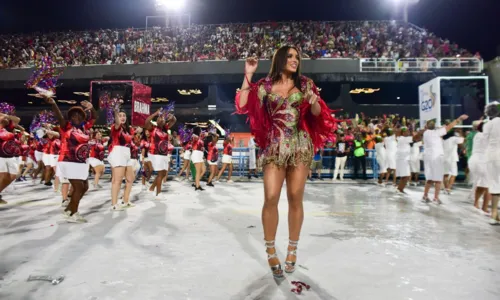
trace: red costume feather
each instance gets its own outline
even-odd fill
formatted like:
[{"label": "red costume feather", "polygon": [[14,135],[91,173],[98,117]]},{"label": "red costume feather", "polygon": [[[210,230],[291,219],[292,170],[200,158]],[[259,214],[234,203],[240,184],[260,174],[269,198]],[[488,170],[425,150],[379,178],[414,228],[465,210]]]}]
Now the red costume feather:
[{"label": "red costume feather", "polygon": [[[258,96],[258,89],[261,84],[267,85],[265,90],[269,92],[272,85],[271,79],[268,77],[258,81],[257,83],[250,83],[250,90],[248,96],[248,100],[246,106],[240,107],[240,91],[236,96],[236,114],[247,114],[252,134],[255,136],[255,140],[261,149],[265,149],[271,142],[269,139],[270,128],[272,128],[272,121],[265,104],[266,98],[261,102]],[[310,137],[315,150],[323,147],[326,141],[335,139],[335,131],[337,120],[331,116],[333,111],[329,109],[323,100],[319,97],[318,102],[321,108],[321,112],[318,116],[314,116],[311,112],[311,105],[305,98],[299,108],[300,114],[299,120],[297,125],[298,129],[306,131]],[[301,76],[301,93],[306,94],[310,88],[313,93],[320,97],[317,88],[311,80],[304,76]]]}]

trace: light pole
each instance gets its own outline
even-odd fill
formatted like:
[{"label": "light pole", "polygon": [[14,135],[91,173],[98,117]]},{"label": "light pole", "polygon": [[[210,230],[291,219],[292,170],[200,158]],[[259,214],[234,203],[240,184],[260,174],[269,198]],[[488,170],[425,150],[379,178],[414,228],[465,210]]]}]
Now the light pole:
[{"label": "light pole", "polygon": [[184,12],[183,11],[186,5],[186,0],[155,0],[155,6],[158,11],[163,13],[163,15],[157,16],[146,16],[146,31],[149,26],[149,20],[152,19],[159,19],[157,18],[165,19],[165,27],[168,27],[170,25],[171,17],[177,17],[181,26],[182,24],[182,18],[187,16],[188,26],[189,28],[191,24],[191,14]]}]

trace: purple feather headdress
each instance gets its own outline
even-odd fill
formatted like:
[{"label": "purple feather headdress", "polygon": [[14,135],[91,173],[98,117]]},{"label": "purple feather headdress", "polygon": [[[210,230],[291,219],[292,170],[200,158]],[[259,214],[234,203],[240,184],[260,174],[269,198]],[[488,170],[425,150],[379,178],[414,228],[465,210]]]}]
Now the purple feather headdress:
[{"label": "purple feather headdress", "polygon": [[55,90],[57,86],[57,82],[63,71],[63,68],[56,68],[51,58],[49,57],[43,57],[39,63],[36,66],[35,70],[25,84],[28,88],[32,88],[41,94],[45,93],[49,95],[55,94]]},{"label": "purple feather headdress", "polygon": [[11,115],[15,115],[15,107],[12,105],[6,102],[2,102],[1,104],[0,102],[0,112],[4,114]]},{"label": "purple feather headdress", "polygon": [[175,107],[175,102],[173,101],[166,105],[167,106],[162,107],[161,116],[166,119],[168,114],[172,113],[174,111]]},{"label": "purple feather headdress", "polygon": [[179,127],[178,132],[180,139],[180,140],[182,143],[186,143],[190,141],[192,137],[193,133],[193,129],[191,129],[186,126],[182,124]]},{"label": "purple feather headdress", "polygon": [[115,110],[120,108],[120,107],[123,102],[123,100],[116,98],[111,98],[108,92],[104,92],[99,98],[99,107],[106,110],[106,118],[108,126],[114,123]]}]

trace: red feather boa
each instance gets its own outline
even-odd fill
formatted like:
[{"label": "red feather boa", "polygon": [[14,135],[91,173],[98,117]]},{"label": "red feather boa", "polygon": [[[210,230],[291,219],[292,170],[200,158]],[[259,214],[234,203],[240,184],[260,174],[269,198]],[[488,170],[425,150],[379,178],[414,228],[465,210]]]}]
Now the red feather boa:
[{"label": "red feather boa", "polygon": [[[269,83],[269,78],[264,78],[253,84],[250,82],[250,90],[248,96],[248,100],[246,106],[240,107],[240,92],[238,92],[235,99],[236,105],[236,114],[248,114],[247,120],[250,124],[251,132],[255,137],[255,141],[261,149],[265,149],[269,144],[269,131],[272,126],[272,121],[265,105],[265,100],[261,102],[258,96],[258,90],[260,85],[266,82]],[[327,140],[335,140],[335,134],[336,124],[339,120],[332,117],[333,111],[329,109],[324,101],[320,98],[318,102],[321,108],[321,112],[318,116],[314,116],[311,112],[311,105],[305,99],[299,107],[300,113],[298,124],[298,129],[306,131],[310,136],[315,150],[322,148]],[[309,84],[312,91],[319,97],[319,93],[315,85],[306,76],[301,76],[301,89],[304,94],[307,93],[307,84]]]}]

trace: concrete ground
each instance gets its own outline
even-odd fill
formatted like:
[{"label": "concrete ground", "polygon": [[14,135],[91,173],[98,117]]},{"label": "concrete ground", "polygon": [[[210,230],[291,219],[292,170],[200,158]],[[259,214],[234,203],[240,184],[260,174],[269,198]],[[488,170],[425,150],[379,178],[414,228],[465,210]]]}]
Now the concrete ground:
[{"label": "concrete ground", "polygon": [[[103,190],[91,191],[83,199],[80,211],[89,220],[87,224],[60,223],[60,197],[44,186],[21,183],[15,185],[15,190],[3,195],[10,204],[0,207],[0,299],[218,299],[368,299],[372,300],[413,299],[467,299],[500,300],[500,228],[489,225],[486,218],[473,209],[466,190],[456,190],[452,196],[442,196],[443,206],[421,204],[422,188],[410,188],[408,199],[396,197],[391,189],[348,181],[343,184],[322,184],[308,183],[304,200],[305,218],[298,254],[298,270],[280,282],[274,280],[267,265],[260,218],[263,195],[262,183],[251,182],[227,184],[222,182],[203,192],[195,192],[187,182],[170,182],[167,201],[153,201],[136,186],[133,191],[136,207],[123,212],[110,212],[109,183],[106,179]],[[276,240],[280,258],[284,259],[288,239],[286,192],[280,203],[280,223]],[[65,275],[65,280],[58,285],[38,281],[26,282],[30,275]],[[299,280],[311,285],[311,289],[298,296],[291,292],[292,280]]]}]

